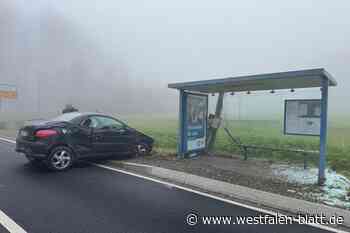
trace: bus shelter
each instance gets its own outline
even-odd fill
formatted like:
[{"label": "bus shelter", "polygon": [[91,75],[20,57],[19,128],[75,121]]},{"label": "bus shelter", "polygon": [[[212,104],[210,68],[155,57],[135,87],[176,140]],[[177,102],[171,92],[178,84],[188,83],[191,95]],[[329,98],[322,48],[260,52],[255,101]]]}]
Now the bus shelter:
[{"label": "bus shelter", "polygon": [[[328,104],[328,92],[329,86],[336,86],[337,82],[324,68],[319,69],[313,69],[274,73],[224,78],[198,81],[175,83],[169,84],[168,87],[179,90],[179,119],[178,142],[177,152],[179,157],[197,154],[208,149],[215,139],[214,136],[208,140],[208,136],[213,135],[213,132],[208,132],[208,120],[213,122],[220,117],[223,106],[223,99],[224,93],[231,92],[249,92],[256,91],[290,89],[293,91],[299,88],[321,88],[321,95],[320,99],[300,100],[289,100],[285,102],[284,132],[285,134],[318,136],[320,140],[319,155],[319,169],[318,180],[319,184],[323,184],[325,180],[326,157],[327,151],[327,126]],[[208,94],[219,94],[214,119],[208,119]]]}]

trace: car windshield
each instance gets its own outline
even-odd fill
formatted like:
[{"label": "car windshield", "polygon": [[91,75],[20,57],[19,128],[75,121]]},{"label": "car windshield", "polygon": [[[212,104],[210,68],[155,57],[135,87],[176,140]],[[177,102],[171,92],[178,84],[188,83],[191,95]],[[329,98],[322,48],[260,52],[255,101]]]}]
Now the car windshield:
[{"label": "car windshield", "polygon": [[74,112],[70,113],[66,113],[56,117],[50,120],[53,121],[61,121],[68,122],[81,115],[81,113],[77,112]]}]

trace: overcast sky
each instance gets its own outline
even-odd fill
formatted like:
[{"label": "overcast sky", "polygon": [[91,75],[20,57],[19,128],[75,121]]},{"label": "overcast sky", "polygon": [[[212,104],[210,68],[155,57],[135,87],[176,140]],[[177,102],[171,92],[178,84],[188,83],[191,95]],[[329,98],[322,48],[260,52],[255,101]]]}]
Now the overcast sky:
[{"label": "overcast sky", "polygon": [[[79,31],[79,35],[85,38],[104,54],[104,59],[121,63],[129,85],[147,88],[158,96],[163,96],[168,106],[177,106],[177,91],[166,89],[169,82],[206,79],[240,75],[275,72],[323,67],[338,80],[339,86],[331,89],[331,111],[341,114],[350,111],[349,107],[344,107],[342,101],[350,98],[349,64],[350,56],[349,42],[350,38],[350,4],[349,0],[337,1],[313,1],[305,0],[283,1],[272,0],[218,1],[190,1],[186,0],[168,1],[164,0],[142,1],[131,0],[127,1],[65,0],[58,1],[40,0],[30,3],[24,0],[1,0],[16,9],[16,13],[28,18],[35,18],[48,12],[54,12]],[[172,107],[163,107],[167,111],[172,111]]]}]

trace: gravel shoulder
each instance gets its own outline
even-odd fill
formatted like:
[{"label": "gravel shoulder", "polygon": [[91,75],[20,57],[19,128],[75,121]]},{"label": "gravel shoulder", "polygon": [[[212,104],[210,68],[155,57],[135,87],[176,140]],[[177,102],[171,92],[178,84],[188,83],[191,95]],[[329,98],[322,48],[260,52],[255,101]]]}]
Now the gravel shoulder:
[{"label": "gravel shoulder", "polygon": [[268,192],[274,193],[299,199],[325,204],[315,194],[322,194],[322,189],[316,185],[291,183],[286,181],[284,177],[279,177],[274,174],[273,168],[277,164],[273,164],[269,161],[252,159],[246,161],[237,156],[233,156],[229,158],[218,155],[215,156],[203,155],[199,157],[188,159],[178,159],[173,155],[161,155],[156,153],[153,155],[148,157],[132,158],[127,161],[161,167],[193,174],[204,177],[244,186]]}]

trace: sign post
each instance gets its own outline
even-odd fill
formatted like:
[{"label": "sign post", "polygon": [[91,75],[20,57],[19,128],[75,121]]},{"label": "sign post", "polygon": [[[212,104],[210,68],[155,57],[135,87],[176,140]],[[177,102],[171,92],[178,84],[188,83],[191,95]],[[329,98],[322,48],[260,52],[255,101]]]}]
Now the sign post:
[{"label": "sign post", "polygon": [[17,97],[17,90],[16,86],[12,85],[4,84],[0,84],[0,112],[2,112],[3,104],[3,100],[6,99],[16,99]]}]

